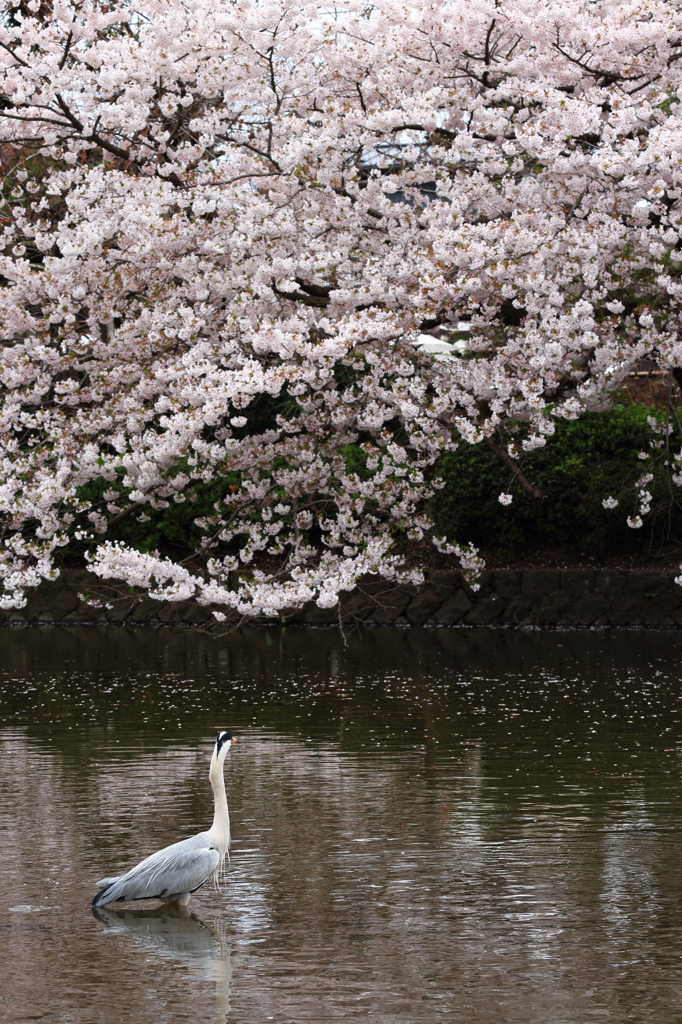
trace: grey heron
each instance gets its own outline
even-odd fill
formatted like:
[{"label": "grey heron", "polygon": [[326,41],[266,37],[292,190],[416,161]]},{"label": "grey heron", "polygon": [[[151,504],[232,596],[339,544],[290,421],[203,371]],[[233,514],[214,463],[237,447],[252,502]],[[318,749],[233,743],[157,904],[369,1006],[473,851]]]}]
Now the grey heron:
[{"label": "grey heron", "polygon": [[96,884],[103,887],[92,900],[92,907],[100,907],[111,903],[153,898],[183,906],[188,904],[192,894],[220,870],[230,845],[230,821],[224,781],[224,763],[227,754],[236,741],[229,732],[220,732],[217,737],[210,764],[209,777],[214,793],[214,817],[211,829],[171,845],[149,856],[123,875],[103,879]]}]

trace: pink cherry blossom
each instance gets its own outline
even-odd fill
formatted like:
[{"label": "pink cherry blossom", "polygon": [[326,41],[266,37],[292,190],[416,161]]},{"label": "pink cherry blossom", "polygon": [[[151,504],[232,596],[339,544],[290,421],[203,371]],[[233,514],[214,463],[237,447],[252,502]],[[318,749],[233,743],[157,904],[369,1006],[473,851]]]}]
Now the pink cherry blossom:
[{"label": "pink cherry blossom", "polygon": [[[55,576],[58,553],[75,538],[88,540],[91,570],[168,600],[191,600],[246,615],[275,615],[310,601],[328,609],[364,575],[418,581],[396,553],[395,537],[430,538],[473,578],[482,567],[478,553],[435,537],[428,510],[441,454],[457,445],[486,441],[526,487],[517,460],[551,438],[557,420],[604,408],[624,376],[644,357],[670,372],[682,367],[680,308],[682,257],[682,12],[667,2],[554,0],[436,0],[415,6],[350,0],[341,8],[267,0],[138,0],[56,0],[49,6],[30,3],[0,26],[0,119],[7,186],[0,215],[0,511],[3,521],[0,607],[21,606],[28,589]],[[203,541],[190,563],[113,542],[108,534],[119,519],[194,501],[197,486],[227,476],[236,481],[208,515],[196,518]],[[643,515],[651,498],[642,483],[638,500]],[[429,351],[425,331],[443,341]]]}]

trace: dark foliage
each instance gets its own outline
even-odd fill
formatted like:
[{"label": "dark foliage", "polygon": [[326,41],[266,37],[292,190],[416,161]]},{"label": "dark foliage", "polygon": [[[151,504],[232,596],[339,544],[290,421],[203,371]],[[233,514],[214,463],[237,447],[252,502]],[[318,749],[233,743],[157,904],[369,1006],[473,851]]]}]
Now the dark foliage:
[{"label": "dark foliage", "polygon": [[[521,462],[524,475],[546,495],[539,500],[526,493],[488,446],[461,444],[457,451],[446,456],[439,468],[446,483],[430,504],[439,530],[454,540],[473,543],[486,554],[507,560],[533,551],[569,549],[577,554],[600,556],[633,553],[652,553],[682,542],[682,491],[671,482],[672,456],[682,448],[682,436],[674,415],[671,420],[674,430],[666,442],[664,436],[653,434],[646,417],[653,415],[664,424],[666,412],[633,405],[623,405],[606,412],[585,415],[573,422],[561,421],[545,447],[526,454]],[[648,472],[655,478],[645,486],[652,494],[651,511],[639,530],[628,527],[627,518],[638,513],[637,481]],[[620,501],[617,509],[605,510],[601,501],[610,495]],[[512,504],[504,507],[497,498],[502,491],[514,495]],[[642,451],[650,455],[643,461],[638,456]],[[652,440],[662,446],[649,447]]]},{"label": "dark foliage", "polygon": [[[189,553],[199,546],[203,535],[193,521],[199,517],[209,517],[215,514],[215,504],[220,503],[233,484],[232,477],[225,477],[206,483],[196,483],[186,493],[186,500],[181,503],[170,502],[167,508],[157,511],[148,507],[136,511],[122,519],[107,531],[106,538],[113,541],[120,540],[141,551],[159,550],[168,552],[169,548],[185,550]],[[101,506],[101,494],[112,485],[97,479],[80,490],[81,497]],[[74,545],[69,554],[79,554],[81,549]],[[149,518],[140,521],[141,514]],[[120,504],[127,505],[125,498]]]}]

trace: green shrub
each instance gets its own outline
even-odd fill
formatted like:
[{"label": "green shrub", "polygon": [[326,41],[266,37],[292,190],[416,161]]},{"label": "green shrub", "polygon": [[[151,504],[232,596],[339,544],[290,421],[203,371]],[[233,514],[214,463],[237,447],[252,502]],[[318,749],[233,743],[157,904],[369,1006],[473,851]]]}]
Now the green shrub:
[{"label": "green shrub", "polygon": [[[200,517],[209,517],[215,514],[214,504],[221,502],[236,477],[229,476],[205,483],[198,482],[185,492],[186,501],[179,503],[171,501],[167,508],[159,510],[146,507],[122,519],[107,530],[106,539],[114,541],[122,541],[140,551],[166,550],[170,547],[187,549],[188,553],[199,546],[203,535],[193,521]],[[94,480],[79,491],[80,497],[101,506],[101,495],[113,485],[101,480]],[[81,554],[84,546],[79,548],[74,545],[68,554]],[[129,502],[124,496],[119,505],[124,508]],[[148,518],[140,521],[141,514]]]},{"label": "green shrub", "polygon": [[[487,446],[462,443],[456,452],[447,454],[438,468],[446,484],[430,503],[438,531],[461,543],[468,542],[505,560],[530,550],[566,548],[592,555],[653,551],[670,542],[682,542],[682,491],[670,482],[672,455],[682,447],[682,434],[673,418],[674,431],[667,440],[652,433],[646,417],[654,415],[662,423],[664,414],[634,405],[623,405],[606,412],[586,414],[576,421],[558,421],[556,432],[542,449],[532,451],[519,460],[523,473],[545,496],[539,500],[525,492],[509,470]],[[649,472],[655,477],[646,487],[652,494],[651,510],[640,529],[629,528],[626,518],[638,514],[637,480]],[[610,496],[620,500],[617,509],[605,510],[601,501]],[[497,498],[502,491],[514,495],[512,504],[504,507]],[[663,441],[662,447],[650,448],[651,440]],[[639,460],[639,452],[649,452],[650,458]]]}]

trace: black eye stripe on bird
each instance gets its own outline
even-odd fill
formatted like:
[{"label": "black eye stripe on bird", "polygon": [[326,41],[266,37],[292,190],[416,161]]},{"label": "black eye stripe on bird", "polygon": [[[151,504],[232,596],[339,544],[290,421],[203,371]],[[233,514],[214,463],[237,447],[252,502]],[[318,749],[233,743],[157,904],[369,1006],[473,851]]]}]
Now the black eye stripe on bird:
[{"label": "black eye stripe on bird", "polygon": [[223,745],[227,742],[232,740],[233,738],[229,732],[223,732],[218,734],[216,744],[217,750],[220,750]]},{"label": "black eye stripe on bird", "polygon": [[184,906],[189,902],[192,893],[220,872],[230,846],[230,824],[223,770],[225,758],[235,740],[229,732],[220,732],[211,759],[209,775],[214,794],[214,820],[210,829],[152,854],[123,875],[103,879],[97,884],[104,887],[91,901],[94,908],[112,903],[154,898]]}]

